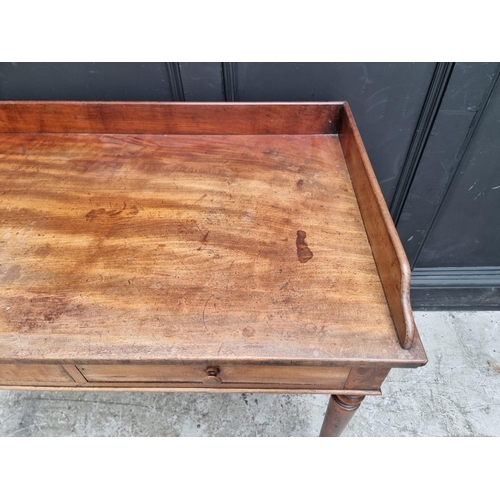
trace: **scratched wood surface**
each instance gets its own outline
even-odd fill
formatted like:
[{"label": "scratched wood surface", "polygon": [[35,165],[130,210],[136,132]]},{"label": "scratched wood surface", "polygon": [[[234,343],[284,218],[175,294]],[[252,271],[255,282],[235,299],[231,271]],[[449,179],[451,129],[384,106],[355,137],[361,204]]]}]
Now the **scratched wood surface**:
[{"label": "scratched wood surface", "polygon": [[16,361],[103,362],[194,362],[198,361],[327,364],[373,363],[406,366],[421,364],[426,359],[419,341],[409,350],[401,349],[370,248],[338,138],[334,135],[169,135],[29,134],[0,134],[0,360]]}]

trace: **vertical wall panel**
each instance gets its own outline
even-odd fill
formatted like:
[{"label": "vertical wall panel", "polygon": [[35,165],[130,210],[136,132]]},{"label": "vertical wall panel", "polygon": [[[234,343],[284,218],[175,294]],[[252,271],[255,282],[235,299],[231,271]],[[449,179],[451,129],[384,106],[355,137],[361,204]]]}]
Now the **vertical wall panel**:
[{"label": "vertical wall panel", "polygon": [[442,205],[434,225],[417,262],[418,267],[449,266],[500,266],[500,85],[497,84],[463,159],[458,172]]},{"label": "vertical wall panel", "polygon": [[402,212],[397,228],[411,264],[415,264],[419,252],[424,241],[454,173],[462,150],[468,144],[464,144],[478,112],[488,92],[493,76],[498,69],[498,63],[456,63],[445,95],[417,170]]},{"label": "vertical wall panel", "polygon": [[199,102],[209,102],[224,101],[224,95],[222,81],[222,63],[190,63],[182,62],[180,65],[185,98],[186,101]]},{"label": "vertical wall panel", "polygon": [[172,95],[165,63],[0,63],[0,99],[5,100],[101,100],[105,101],[118,100],[132,101],[137,100],[167,101],[172,100]]}]

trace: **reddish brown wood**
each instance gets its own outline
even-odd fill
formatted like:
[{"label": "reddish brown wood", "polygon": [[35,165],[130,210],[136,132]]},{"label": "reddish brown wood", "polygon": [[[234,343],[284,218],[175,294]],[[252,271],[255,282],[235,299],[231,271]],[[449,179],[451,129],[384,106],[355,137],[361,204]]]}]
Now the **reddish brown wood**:
[{"label": "reddish brown wood", "polygon": [[[175,392],[184,393],[239,393],[246,392],[270,394],[332,394],[326,389],[312,389],[296,386],[285,387],[282,385],[270,387],[266,387],[249,385],[238,385],[228,386],[224,385],[211,386],[207,386],[188,384],[162,384],[158,383],[144,384],[114,384],[106,383],[79,385],[73,383],[65,386],[55,385],[50,386],[34,385],[29,386],[13,385],[0,385],[0,390],[52,391],[105,392],[166,392],[171,393]],[[339,394],[380,396],[382,394],[378,391],[351,391],[339,391]]]},{"label": "reddish brown wood", "polygon": [[363,396],[331,395],[328,406],[320,433],[320,437],[336,437],[340,436],[365,397]]},{"label": "reddish brown wood", "polygon": [[378,390],[391,370],[388,368],[376,368],[378,369],[370,368],[356,367],[351,369],[343,389],[361,388],[371,390]]},{"label": "reddish brown wood", "polygon": [[4,385],[8,386],[15,385],[39,385],[43,386],[48,385],[63,385],[72,384],[74,381],[64,369],[62,366],[50,364],[22,364],[0,363],[0,385]]},{"label": "reddish brown wood", "polygon": [[[0,358],[6,361],[103,362],[194,362],[224,364],[238,363],[350,366],[364,364],[381,366],[420,365],[425,358],[420,345],[408,353],[399,344],[338,139],[329,135],[190,136],[62,134],[0,134],[0,241],[1,262],[0,311]],[[297,233],[300,237],[299,248],[310,248],[309,260],[297,255]]]},{"label": "reddish brown wood", "polygon": [[407,258],[389,212],[349,106],[345,103],[344,108],[340,138],[347,166],[351,177],[363,220],[386,297],[401,344],[404,349],[410,349],[415,338],[418,334],[413,317],[410,300],[410,284],[411,272]]},{"label": "reddish brown wood", "polygon": [[412,315],[409,299],[409,266],[347,103],[203,103],[0,102],[0,387],[34,389],[181,391],[222,392],[332,393],[321,435],[339,435],[366,394],[380,394],[380,386],[391,368],[422,366],[427,360]]},{"label": "reddish brown wood", "polygon": [[63,367],[76,383],[85,385],[89,383],[88,382],[82,374],[80,370],[74,365],[70,364],[62,364]]},{"label": "reddish brown wood", "polygon": [[343,103],[219,103],[215,104],[191,103],[100,102],[0,101],[0,133],[81,133],[104,134],[187,134],[191,135],[214,134],[232,135],[251,134],[338,134],[339,116]]},{"label": "reddish brown wood", "polygon": [[203,365],[139,365],[95,364],[93,365],[79,365],[78,368],[89,382],[158,382],[205,383],[206,376],[216,376],[225,384],[233,384],[238,383],[274,385],[278,384],[289,385],[308,385],[312,387],[328,387],[332,390],[344,388],[350,369],[338,367],[292,366],[236,365],[225,365],[214,367]]}]

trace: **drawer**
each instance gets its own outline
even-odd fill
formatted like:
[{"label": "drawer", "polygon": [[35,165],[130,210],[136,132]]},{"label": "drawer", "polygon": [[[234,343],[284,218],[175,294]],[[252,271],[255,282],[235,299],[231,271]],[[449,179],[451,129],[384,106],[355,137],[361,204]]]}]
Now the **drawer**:
[{"label": "drawer", "polygon": [[108,382],[155,383],[184,383],[213,386],[222,385],[237,385],[241,384],[254,385],[282,385],[327,387],[334,389],[341,389],[347,379],[350,369],[342,367],[281,366],[237,365],[218,366],[182,365],[123,365],[95,364],[77,366],[89,383]]},{"label": "drawer", "polygon": [[65,370],[62,366],[58,365],[42,364],[0,364],[0,385],[49,385],[74,383],[74,381]]}]

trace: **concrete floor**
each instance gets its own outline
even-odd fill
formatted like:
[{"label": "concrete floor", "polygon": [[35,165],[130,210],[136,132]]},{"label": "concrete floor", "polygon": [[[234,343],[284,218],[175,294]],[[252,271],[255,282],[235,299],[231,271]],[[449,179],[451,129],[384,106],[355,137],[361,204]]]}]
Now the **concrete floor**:
[{"label": "concrete floor", "polygon": [[[0,436],[318,436],[328,399],[327,395],[200,394],[142,393],[99,393],[0,391]],[[416,312],[416,321],[429,358],[428,366],[415,370],[407,369],[393,370],[383,387],[384,396],[367,398],[344,433],[345,436],[500,436],[500,311],[490,312]]]}]

